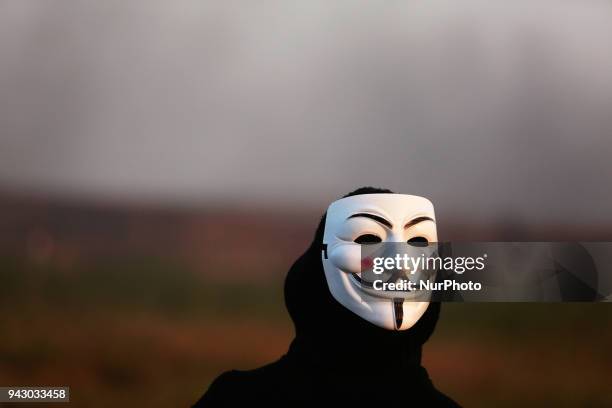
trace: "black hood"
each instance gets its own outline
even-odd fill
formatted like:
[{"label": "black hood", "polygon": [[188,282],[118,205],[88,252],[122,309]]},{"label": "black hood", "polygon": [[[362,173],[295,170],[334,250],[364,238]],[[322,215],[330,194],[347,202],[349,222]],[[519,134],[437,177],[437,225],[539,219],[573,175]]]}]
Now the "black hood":
[{"label": "black hood", "polygon": [[[357,370],[358,372],[383,370],[387,373],[398,370],[405,374],[407,370],[420,369],[421,347],[431,335],[438,319],[440,308],[440,303],[430,303],[428,309],[416,324],[408,330],[396,331],[378,327],[355,314],[336,301],[329,290],[325,276],[321,259],[322,243],[325,221],[325,214],[321,220],[315,234],[314,240],[304,254],[293,264],[286,277],[284,289],[286,306],[295,326],[296,337],[292,344],[288,355],[298,353],[302,356],[307,355],[310,363],[324,366],[327,370],[346,372]],[[390,191],[370,188],[362,188],[348,195],[375,193],[391,193]],[[378,354],[380,358],[374,358],[373,354]]]},{"label": "black hood", "polygon": [[[440,303],[431,303],[423,316],[412,328],[404,331],[387,330],[373,325],[347,309],[333,298],[328,288],[322,264],[321,249],[325,220],[323,216],[311,245],[289,270],[285,283],[285,303],[295,326],[296,336],[285,355],[275,362],[253,370],[227,372],[218,377],[196,405],[200,407],[264,405],[269,406],[310,406],[321,404],[332,406],[374,407],[386,404],[419,407],[457,407],[456,403],[435,389],[421,363],[421,347],[434,330],[440,310]],[[359,189],[350,194],[391,193],[387,190]]]}]

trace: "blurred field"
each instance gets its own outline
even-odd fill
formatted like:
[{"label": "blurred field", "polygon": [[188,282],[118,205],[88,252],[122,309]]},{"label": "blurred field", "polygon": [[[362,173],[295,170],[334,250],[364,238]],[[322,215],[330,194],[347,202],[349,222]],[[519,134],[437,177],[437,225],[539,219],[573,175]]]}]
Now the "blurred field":
[{"label": "blurred field", "polygon": [[[317,221],[317,215],[275,216],[276,224],[263,215],[180,216],[176,213],[73,207],[35,207],[14,204],[11,217],[2,219],[0,270],[0,385],[69,385],[74,407],[136,406],[151,407],[187,407],[196,400],[219,372],[233,368],[252,368],[278,358],[285,351],[292,337],[292,326],[283,305],[282,282],[287,269],[305,247]],[[610,304],[444,304],[440,324],[424,351],[425,366],[438,387],[466,406],[612,406],[612,308]],[[286,238],[280,246],[272,246],[278,230]],[[240,236],[239,240],[215,239]]]}]

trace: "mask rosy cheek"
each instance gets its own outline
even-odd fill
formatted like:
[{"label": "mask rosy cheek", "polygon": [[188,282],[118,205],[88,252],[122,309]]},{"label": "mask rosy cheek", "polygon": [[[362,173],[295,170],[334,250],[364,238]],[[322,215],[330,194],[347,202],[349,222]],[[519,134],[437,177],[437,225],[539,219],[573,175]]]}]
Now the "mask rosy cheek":
[{"label": "mask rosy cheek", "polygon": [[366,257],[361,260],[361,270],[363,271],[371,269],[373,265],[373,262],[371,258],[370,257]]}]

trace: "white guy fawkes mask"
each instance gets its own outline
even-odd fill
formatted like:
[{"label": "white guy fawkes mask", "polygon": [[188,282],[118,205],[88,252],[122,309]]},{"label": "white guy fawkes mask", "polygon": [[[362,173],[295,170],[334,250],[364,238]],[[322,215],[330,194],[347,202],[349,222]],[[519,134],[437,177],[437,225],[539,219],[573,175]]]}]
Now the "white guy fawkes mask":
[{"label": "white guy fawkes mask", "polygon": [[332,203],[327,211],[323,242],[322,261],[328,286],[333,297],[342,305],[364,319],[380,327],[391,330],[406,330],[413,326],[426,311],[430,301],[405,301],[397,296],[369,290],[359,283],[361,275],[361,245],[380,242],[385,243],[426,242],[433,243],[437,242],[437,234],[433,204],[425,198],[417,196],[391,193],[357,195],[343,198]]}]

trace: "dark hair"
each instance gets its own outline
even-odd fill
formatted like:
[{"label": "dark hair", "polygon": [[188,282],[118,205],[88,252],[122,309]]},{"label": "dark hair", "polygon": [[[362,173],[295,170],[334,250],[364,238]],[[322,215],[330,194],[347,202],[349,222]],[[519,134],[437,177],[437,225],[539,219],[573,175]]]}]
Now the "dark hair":
[{"label": "dark hair", "polygon": [[362,187],[355,190],[343,196],[343,198],[344,198],[357,195],[370,194],[383,194],[387,193],[390,194],[394,194],[394,192],[388,189],[384,189],[368,186],[364,187]]}]

